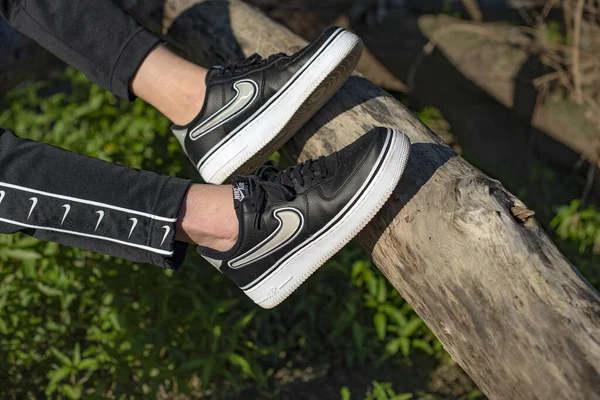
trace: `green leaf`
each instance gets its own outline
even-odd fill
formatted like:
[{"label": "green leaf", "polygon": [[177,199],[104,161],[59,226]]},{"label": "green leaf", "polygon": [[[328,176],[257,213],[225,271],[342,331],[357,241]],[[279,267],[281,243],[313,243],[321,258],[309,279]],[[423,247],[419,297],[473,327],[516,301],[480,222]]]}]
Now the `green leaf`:
[{"label": "green leaf", "polygon": [[220,338],[222,333],[222,329],[220,325],[217,325],[213,327],[213,334],[215,338]]},{"label": "green leaf", "polygon": [[409,393],[406,393],[402,394],[397,394],[390,398],[390,400],[409,400],[413,398],[413,394]]},{"label": "green leaf", "polygon": [[85,358],[87,359],[83,359],[79,364],[78,362],[78,369],[82,371],[84,370],[91,371],[98,369],[98,362],[96,359],[92,358]]},{"label": "green leaf", "polygon": [[407,337],[401,337],[397,340],[399,340],[401,351],[404,356],[407,357],[410,355],[410,347],[411,343],[409,338]]},{"label": "green leaf", "polygon": [[38,290],[39,290],[47,296],[52,297],[54,297],[61,296],[63,292],[59,289],[53,288],[42,283],[38,283],[37,286]]},{"label": "green leaf", "polygon": [[116,329],[114,330],[120,331],[122,330],[117,314],[113,312],[109,316],[109,321],[110,319],[112,326]]},{"label": "green leaf", "polygon": [[16,241],[12,246],[13,248],[17,248],[21,249],[25,248],[32,247],[40,243],[40,240],[37,239],[31,236],[23,236],[20,240]]},{"label": "green leaf", "polygon": [[81,360],[80,344],[78,343],[76,343],[74,348],[73,355],[73,364],[77,367]]},{"label": "green leaf", "polygon": [[346,386],[345,386],[341,388],[340,391],[341,400],[350,400],[351,396],[351,393],[348,387]]},{"label": "green leaf", "polygon": [[55,347],[54,346],[50,348],[50,352],[64,365],[72,366],[72,362],[70,358],[60,351]]},{"label": "green leaf", "polygon": [[42,256],[38,253],[34,251],[15,248],[7,249],[3,250],[3,255],[8,258],[18,259],[23,261],[30,260],[36,260],[41,258]]},{"label": "green leaf", "polygon": [[386,346],[386,352],[391,355],[395,355],[399,350],[400,343],[398,339],[394,339],[389,342],[388,343]]},{"label": "green leaf", "polygon": [[50,371],[47,376],[48,376],[49,380],[49,384],[55,385],[71,374],[71,369],[68,367],[63,366],[59,369]]},{"label": "green leaf", "polygon": [[256,311],[251,311],[251,312],[247,314],[237,323],[237,327],[240,328],[247,326],[254,317],[256,315]]},{"label": "green leaf", "polygon": [[357,322],[355,321],[352,326],[352,331],[355,343],[356,343],[357,348],[362,348],[364,341],[364,335],[362,326]]},{"label": "green leaf", "polygon": [[376,397],[377,400],[388,400],[388,396],[386,392],[385,387],[381,384],[375,381],[373,381],[373,385],[374,393]]},{"label": "green leaf", "polygon": [[374,298],[376,297],[378,290],[378,281],[373,274],[365,274],[365,280],[369,294]]},{"label": "green leaf", "polygon": [[230,362],[234,365],[239,366],[246,375],[253,377],[255,377],[255,375],[248,361],[239,355],[234,353],[231,353],[228,358]]},{"label": "green leaf", "polygon": [[113,302],[114,296],[112,293],[108,292],[103,295],[102,302],[105,305],[109,305]]},{"label": "green leaf", "polygon": [[403,330],[402,335],[408,337],[415,333],[417,329],[423,325],[423,321],[417,316],[413,316],[410,320],[406,325]]},{"label": "green leaf", "polygon": [[379,286],[377,296],[377,300],[379,303],[383,303],[386,301],[387,297],[387,285],[386,281],[383,277],[379,277]]},{"label": "green leaf", "polygon": [[365,261],[361,260],[359,260],[354,262],[352,267],[351,274],[351,278],[353,281],[357,281],[359,277],[362,273],[365,268],[368,268]]},{"label": "green leaf", "polygon": [[213,359],[211,358],[207,360],[209,362],[205,362],[202,369],[201,380],[203,384],[203,385],[208,383],[212,375],[213,363]]},{"label": "green leaf", "polygon": [[81,396],[81,386],[72,387],[72,386],[65,384],[61,386],[61,388],[64,394],[70,398],[70,399],[75,400],[79,399]]},{"label": "green leaf", "polygon": [[390,304],[385,304],[380,307],[381,311],[385,312],[391,321],[400,327],[404,327],[407,324],[407,320],[405,316],[402,311]]},{"label": "green leaf", "polygon": [[429,355],[433,355],[434,354],[434,350],[431,345],[427,342],[421,339],[413,339],[412,342],[412,346],[415,348],[420,349]]},{"label": "green leaf", "polygon": [[0,318],[0,333],[4,335],[7,335],[9,331],[7,326],[3,319]]},{"label": "green leaf", "polygon": [[54,331],[62,331],[64,328],[64,326],[59,324],[56,322],[52,320],[47,320],[45,325],[47,330]]},{"label": "green leaf", "polygon": [[379,341],[385,339],[386,333],[387,322],[387,318],[385,314],[380,312],[377,312],[374,316],[373,320],[376,330]]}]

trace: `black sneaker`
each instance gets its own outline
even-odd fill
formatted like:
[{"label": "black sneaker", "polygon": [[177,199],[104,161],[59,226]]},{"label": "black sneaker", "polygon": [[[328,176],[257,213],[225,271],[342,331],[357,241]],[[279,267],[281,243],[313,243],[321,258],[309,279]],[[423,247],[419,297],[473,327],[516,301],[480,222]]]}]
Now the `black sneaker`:
[{"label": "black sneaker", "polygon": [[206,98],[203,108],[195,119],[186,126],[173,126],[172,130],[181,143],[185,151],[206,182],[220,184],[233,174],[245,174],[251,172],[289,139],[321,106],[327,102],[351,74],[362,52],[362,42],[355,34],[341,28],[329,28],[317,40],[294,55],[290,56],[280,53],[263,60],[259,55],[255,54],[238,63],[214,67],[209,72],[206,79]]},{"label": "black sneaker", "polygon": [[271,161],[262,166],[254,176],[233,178],[234,203],[239,221],[239,235],[236,245],[228,252],[220,252],[204,247],[198,247],[198,252],[212,264],[237,284],[251,299],[264,308],[272,308],[281,302],[316,270],[356,235],[380,209],[396,187],[408,159],[410,143],[405,135],[392,129],[376,128],[342,150],[329,156],[307,161],[279,172]]}]

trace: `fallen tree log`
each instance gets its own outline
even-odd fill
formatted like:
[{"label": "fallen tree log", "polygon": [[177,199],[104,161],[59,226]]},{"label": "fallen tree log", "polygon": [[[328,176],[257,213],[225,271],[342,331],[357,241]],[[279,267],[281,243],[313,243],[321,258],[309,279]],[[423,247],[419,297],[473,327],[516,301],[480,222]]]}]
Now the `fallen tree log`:
[{"label": "fallen tree log", "polygon": [[[406,131],[413,144],[411,157],[404,176],[390,201],[359,236],[359,243],[372,254],[374,262],[435,333],[448,351],[489,397],[519,399],[587,399],[600,397],[600,297],[559,252],[523,203],[493,180],[461,159],[393,97],[361,77],[353,77],[340,91],[285,147],[284,151],[294,159],[302,160],[330,153],[348,144],[374,126],[390,126]],[[306,42],[252,7],[240,2],[170,0],[165,8],[164,22],[172,22],[166,40],[203,65],[256,52],[266,55],[281,51],[298,51]],[[142,21],[147,21],[151,0],[142,0],[130,10]]]},{"label": "fallen tree log", "polygon": [[[395,99],[365,79],[355,76],[337,94],[284,148],[286,155],[300,160],[330,153],[348,144],[374,126],[389,126],[405,131],[413,143],[411,157],[404,175],[392,198],[359,236],[359,242],[373,257],[374,262],[435,333],[448,351],[490,398],[531,399],[600,399],[600,297],[560,253],[532,216],[526,206],[496,181],[485,175],[458,156]],[[169,0],[162,13],[162,0],[127,0],[128,8],[137,18],[155,29],[173,20],[165,39],[192,59],[205,65],[256,52],[266,55],[281,51],[297,51],[306,42],[254,9],[238,1],[217,1]]]}]

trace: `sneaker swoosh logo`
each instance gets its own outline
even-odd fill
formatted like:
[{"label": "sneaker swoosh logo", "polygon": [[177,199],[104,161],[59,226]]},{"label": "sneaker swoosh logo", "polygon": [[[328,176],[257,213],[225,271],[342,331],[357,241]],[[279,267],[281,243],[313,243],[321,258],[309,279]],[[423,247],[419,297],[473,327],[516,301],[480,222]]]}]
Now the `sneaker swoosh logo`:
[{"label": "sneaker swoosh logo", "polygon": [[245,110],[249,106],[251,105],[256,98],[258,93],[258,86],[254,81],[246,79],[238,81],[233,84],[233,87],[236,92],[236,96],[228,103],[201,124],[190,131],[189,135],[190,139],[195,141],[228,121]]},{"label": "sneaker swoosh logo", "polygon": [[1,204],[5,196],[5,191],[0,191],[0,202]]},{"label": "sneaker swoosh logo", "polygon": [[275,231],[268,237],[256,246],[240,256],[229,261],[229,266],[234,269],[240,268],[265,257],[271,254],[284,246],[293,240],[297,236],[304,226],[304,219],[302,213],[298,210],[294,208],[282,208],[274,211],[275,218],[279,221],[279,225]]}]

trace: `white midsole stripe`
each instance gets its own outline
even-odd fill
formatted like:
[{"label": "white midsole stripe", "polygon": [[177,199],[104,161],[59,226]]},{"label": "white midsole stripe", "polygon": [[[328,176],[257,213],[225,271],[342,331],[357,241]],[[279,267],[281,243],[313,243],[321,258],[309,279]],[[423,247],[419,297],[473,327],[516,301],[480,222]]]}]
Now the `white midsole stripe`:
[{"label": "white midsole stripe", "polygon": [[0,186],[2,186],[19,190],[43,195],[47,196],[81,203],[123,212],[142,216],[156,220],[168,222],[175,222],[177,218],[169,218],[155,215],[143,212],[98,202],[61,195],[42,191],[0,181]]},{"label": "white midsole stripe", "polygon": [[108,241],[128,246],[133,247],[152,252],[163,255],[171,256],[175,253],[172,251],[167,251],[143,245],[128,242],[106,237],[95,235],[72,231],[56,228],[46,227],[24,223],[3,218],[0,218],[0,222],[3,222],[24,227],[43,230],[52,231],[80,236],[97,239]]}]

